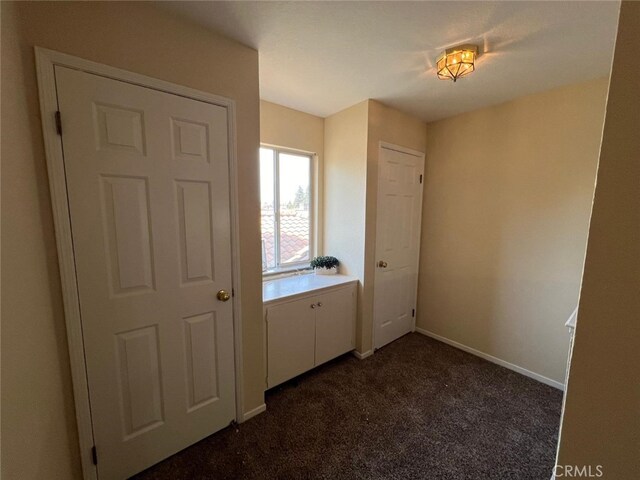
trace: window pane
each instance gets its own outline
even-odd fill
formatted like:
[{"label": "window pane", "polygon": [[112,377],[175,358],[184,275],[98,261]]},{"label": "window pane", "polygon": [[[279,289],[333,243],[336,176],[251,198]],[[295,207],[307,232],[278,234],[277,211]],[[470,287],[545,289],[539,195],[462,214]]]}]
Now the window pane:
[{"label": "window pane", "polygon": [[279,174],[280,234],[279,243],[281,264],[306,261],[310,260],[310,157],[285,153],[279,153]]},{"label": "window pane", "polygon": [[262,247],[262,270],[272,269],[276,266],[275,245],[275,217],[274,172],[274,150],[267,148],[260,148],[260,183],[261,205],[261,225]]}]

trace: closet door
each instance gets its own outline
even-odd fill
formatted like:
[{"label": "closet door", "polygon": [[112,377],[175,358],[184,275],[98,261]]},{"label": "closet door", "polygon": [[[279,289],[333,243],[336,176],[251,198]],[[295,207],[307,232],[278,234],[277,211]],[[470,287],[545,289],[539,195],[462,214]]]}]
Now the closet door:
[{"label": "closet door", "polygon": [[59,66],[54,69],[63,128],[62,139],[92,419],[99,479],[125,479],[228,425],[235,417],[234,337],[232,303],[215,294],[221,290],[231,291],[231,262],[227,115],[226,108]]},{"label": "closet door", "polygon": [[398,151],[390,146],[380,146],[376,226],[376,267],[374,291],[374,346],[378,349],[414,329],[418,274],[419,247],[420,243],[424,163],[424,153],[403,151],[400,146]]}]

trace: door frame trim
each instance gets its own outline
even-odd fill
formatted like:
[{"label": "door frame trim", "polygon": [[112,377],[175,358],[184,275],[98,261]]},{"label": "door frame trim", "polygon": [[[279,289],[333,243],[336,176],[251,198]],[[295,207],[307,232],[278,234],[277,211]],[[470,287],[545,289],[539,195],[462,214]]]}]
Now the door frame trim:
[{"label": "door frame trim", "polygon": [[[420,158],[422,160],[423,178],[420,211],[420,228],[418,234],[418,249],[415,268],[416,268],[416,276],[419,277],[420,263],[420,249],[422,230],[422,214],[424,198],[424,185],[425,187],[424,177],[426,166],[426,153],[384,141],[378,141],[378,159],[376,185],[376,236],[373,247],[374,255],[374,261],[377,257],[377,235],[379,207],[378,209],[379,195],[380,176],[381,172],[380,165],[381,150],[385,149],[407,154]],[[372,353],[377,349],[376,337],[378,328],[376,320],[375,307],[375,288],[377,268],[374,265],[374,276],[373,274],[374,288],[372,302],[373,302],[372,329]],[[415,308],[416,314],[412,319],[412,332],[416,330],[417,309],[417,300]],[[415,297],[417,299],[418,280],[417,278]]]},{"label": "door frame trim", "polygon": [[82,329],[76,273],[62,144],[62,137],[57,134],[55,115],[58,105],[54,67],[61,66],[191,99],[224,107],[227,112],[230,195],[230,201],[233,307],[235,393],[236,422],[243,422],[244,405],[242,348],[240,260],[238,190],[238,172],[236,146],[236,108],[234,100],[73,56],[36,46],[34,47],[42,126],[60,274],[77,425],[78,431],[82,471],[84,479],[97,479],[97,467],[93,463],[91,452],[94,442]]},{"label": "door frame trim", "polygon": [[384,141],[379,141],[379,149],[382,148],[408,154],[425,159],[425,153],[405,147],[397,145]]}]

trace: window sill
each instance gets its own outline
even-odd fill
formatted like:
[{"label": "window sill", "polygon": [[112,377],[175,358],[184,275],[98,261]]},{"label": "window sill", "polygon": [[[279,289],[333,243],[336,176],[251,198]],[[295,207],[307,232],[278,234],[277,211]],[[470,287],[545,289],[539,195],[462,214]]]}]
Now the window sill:
[{"label": "window sill", "polygon": [[299,268],[294,268],[284,269],[276,271],[267,272],[263,273],[263,282],[284,278],[303,275],[308,275],[313,273],[313,269],[309,267],[301,267]]}]

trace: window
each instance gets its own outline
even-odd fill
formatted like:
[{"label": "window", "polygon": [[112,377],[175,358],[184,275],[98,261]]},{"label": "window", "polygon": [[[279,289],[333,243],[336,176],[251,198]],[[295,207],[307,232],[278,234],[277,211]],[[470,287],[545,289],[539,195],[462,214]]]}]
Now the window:
[{"label": "window", "polygon": [[312,229],[313,221],[312,188],[312,173],[313,159],[312,155],[271,147],[260,147],[261,214],[262,246],[262,268],[265,273],[275,272],[307,266],[313,254]]}]

